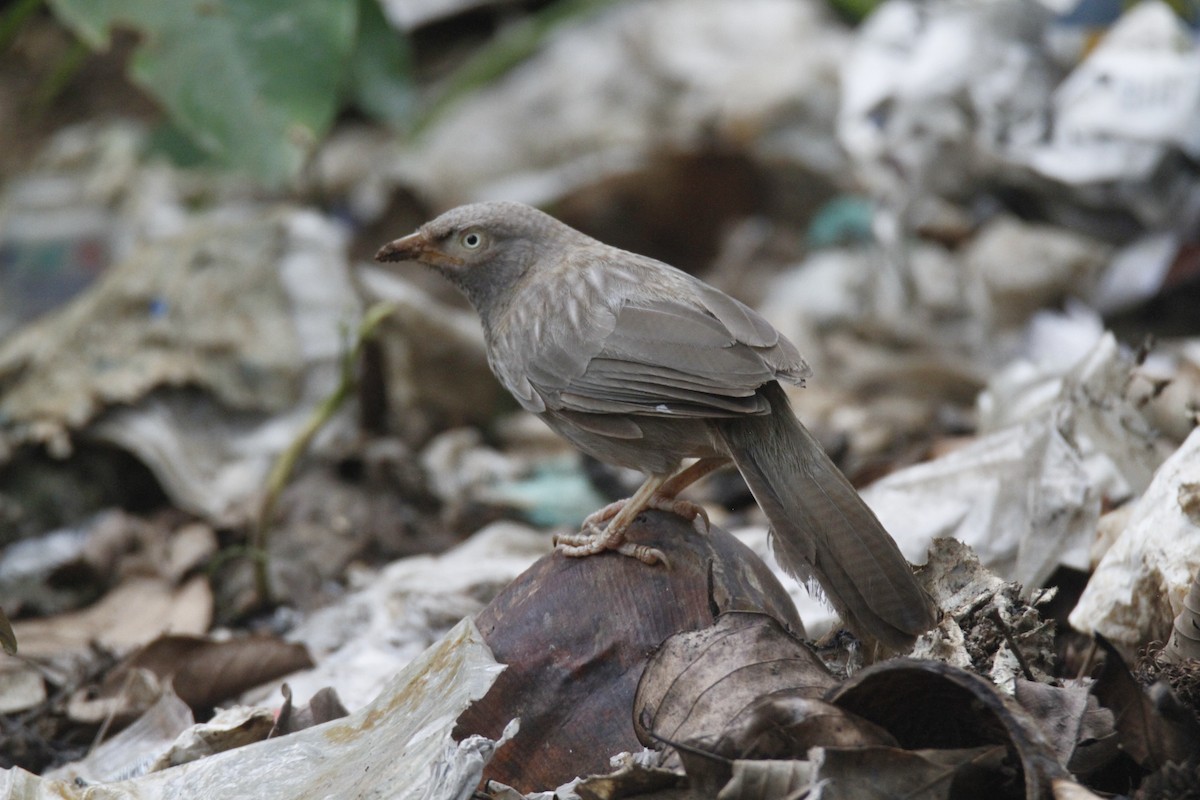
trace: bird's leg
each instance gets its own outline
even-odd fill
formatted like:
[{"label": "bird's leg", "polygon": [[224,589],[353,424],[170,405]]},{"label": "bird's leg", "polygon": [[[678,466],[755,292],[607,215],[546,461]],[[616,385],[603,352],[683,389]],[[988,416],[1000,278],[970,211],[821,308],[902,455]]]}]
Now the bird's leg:
[{"label": "bird's leg", "polygon": [[[556,547],[568,557],[580,557],[595,554],[612,548],[650,564],[661,562],[666,564],[666,557],[657,549],[624,541],[625,531],[637,515],[647,508],[656,491],[668,480],[669,476],[659,475],[649,475],[632,497],[613,503],[587,518],[581,533],[560,535],[555,538]],[[611,517],[609,524],[602,530],[595,530],[592,525]],[[593,520],[598,514],[600,520]]]},{"label": "bird's leg", "polygon": [[603,523],[609,522],[632,498],[622,498],[607,505],[588,515],[581,524],[581,533],[572,535],[568,534],[561,538],[575,536],[586,536],[588,531],[595,533],[603,530]]},{"label": "bird's leg", "polygon": [[677,472],[661,485],[649,502],[647,507],[664,511],[692,519],[695,528],[700,535],[707,535],[711,524],[706,510],[698,504],[685,500],[677,499],[677,495],[694,483],[727,463],[727,459],[723,457],[709,457],[699,459],[687,467]]},{"label": "bird's leg", "polygon": [[[697,504],[677,499],[676,494],[725,463],[726,458],[703,458],[670,476],[650,475],[632,497],[608,505],[586,518],[581,533],[559,535],[555,540],[557,547],[567,556],[580,557],[612,549],[648,563],[667,563],[665,555],[658,549],[625,541],[625,532],[638,514],[647,509],[661,510],[691,518],[699,534],[707,534],[709,523],[707,513]],[[602,531],[597,526],[606,520],[608,524]]]}]

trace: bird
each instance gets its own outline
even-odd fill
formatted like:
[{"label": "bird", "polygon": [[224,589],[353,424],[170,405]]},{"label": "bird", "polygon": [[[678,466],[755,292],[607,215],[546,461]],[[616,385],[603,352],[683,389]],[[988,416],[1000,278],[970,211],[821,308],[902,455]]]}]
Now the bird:
[{"label": "bird", "polygon": [[669,562],[663,551],[628,541],[624,535],[638,514],[653,507],[692,516],[698,530],[706,530],[707,517],[677,495],[693,482],[732,461],[769,520],[772,549],[783,570],[811,587],[814,581],[847,627],[864,641],[903,651],[936,623],[938,611],[890,535],[793,411],[781,383],[802,385],[812,372],[793,344],[753,309],[688,273],[657,260],[609,246],[526,204],[489,200],[451,208],[408,235],[381,246],[375,257],[378,262],[417,262],[435,270],[457,287],[480,316],[490,368],[518,403],[583,452],[603,462],[642,471],[647,478],[632,496],[591,514],[578,533],[558,536],[556,547],[568,556],[587,556],[613,549],[651,564]]}]

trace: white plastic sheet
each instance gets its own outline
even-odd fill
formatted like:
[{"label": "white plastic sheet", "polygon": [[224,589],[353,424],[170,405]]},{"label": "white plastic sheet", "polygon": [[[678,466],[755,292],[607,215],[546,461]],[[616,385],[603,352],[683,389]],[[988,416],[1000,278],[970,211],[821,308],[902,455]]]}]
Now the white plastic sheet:
[{"label": "white plastic sheet", "polygon": [[41,778],[19,769],[0,770],[0,796],[12,800],[62,800],[66,798],[102,800],[172,800],[176,798],[241,797],[263,800],[323,800],[327,798],[373,797],[403,800],[422,798],[467,798],[476,786],[496,743],[474,736],[457,746],[449,736],[457,717],[468,704],[485,693],[503,667],[495,662],[471,620],[466,619],[404,669],[371,704],[344,718],[131,780],[88,786]]}]

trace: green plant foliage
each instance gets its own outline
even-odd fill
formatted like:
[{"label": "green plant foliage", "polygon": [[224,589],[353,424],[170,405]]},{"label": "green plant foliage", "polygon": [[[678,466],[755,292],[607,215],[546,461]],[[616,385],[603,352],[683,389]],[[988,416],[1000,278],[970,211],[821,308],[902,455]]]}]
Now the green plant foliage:
[{"label": "green plant foliage", "polygon": [[377,0],[359,0],[358,38],[351,62],[348,88],[349,100],[366,114],[402,130],[408,128],[416,114],[417,99],[412,77],[413,73],[412,51],[407,39],[388,24]]},{"label": "green plant foliage", "polygon": [[325,135],[336,114],[358,34],[359,0],[62,0],[50,0],[58,18],[93,49],[106,49],[113,28],[130,29],[141,39],[128,65],[129,77],[157,99],[176,126],[219,163],[246,170],[270,186],[284,185],[299,172],[313,146]]},{"label": "green plant foliage", "polygon": [[[151,147],[186,167],[211,162],[250,173],[268,187],[281,188],[295,178],[344,105],[353,105],[369,116],[408,133],[417,132],[462,97],[490,84],[532,54],[557,27],[581,19],[618,0],[558,0],[505,29],[465,61],[424,106],[418,104],[411,47],[405,35],[388,25],[378,0],[47,0],[60,21],[93,50],[108,49],[113,29],[130,30],[139,40],[127,66],[127,75],[159,102],[169,120],[152,138]],[[66,66],[50,91],[56,92],[80,64]],[[26,14],[15,17],[9,27],[19,26]]]}]

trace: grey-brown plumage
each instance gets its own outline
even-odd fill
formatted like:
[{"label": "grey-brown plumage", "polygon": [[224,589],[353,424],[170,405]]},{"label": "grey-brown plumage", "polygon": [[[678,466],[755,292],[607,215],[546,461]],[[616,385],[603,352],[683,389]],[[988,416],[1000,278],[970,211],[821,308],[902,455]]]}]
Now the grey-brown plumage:
[{"label": "grey-brown plumage", "polygon": [[[815,578],[850,628],[891,647],[902,648],[935,623],[935,610],[890,536],[792,412],[778,380],[801,384],[810,371],[793,345],[753,310],[693,277],[660,262],[602,244],[535,209],[517,203],[493,202],[456,207],[410,235],[383,246],[375,258],[381,261],[417,261],[435,268],[462,290],[481,316],[491,368],[517,400],[582,450],[603,461],[641,470],[650,477],[626,506],[603,514],[614,517],[604,532],[564,537],[559,546],[572,556],[613,549],[654,562],[663,555],[623,541],[624,528],[646,507],[675,507],[675,494],[717,465],[732,459],[771,522],[773,545],[781,564],[797,579]],[[681,474],[681,460],[692,457],[702,460]]]}]

